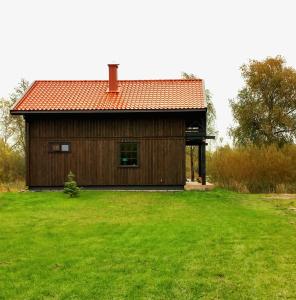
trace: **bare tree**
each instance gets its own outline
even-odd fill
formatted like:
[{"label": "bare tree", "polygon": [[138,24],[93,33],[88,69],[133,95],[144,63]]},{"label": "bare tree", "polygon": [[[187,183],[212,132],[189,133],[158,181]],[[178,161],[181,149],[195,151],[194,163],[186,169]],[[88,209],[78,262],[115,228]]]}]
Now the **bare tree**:
[{"label": "bare tree", "polygon": [[10,110],[15,103],[22,97],[28,88],[29,83],[26,79],[21,79],[21,80],[8,99],[0,99],[0,134],[5,144],[10,145],[12,149],[19,151],[24,154],[25,150],[25,139],[24,120],[22,116],[10,116]]}]

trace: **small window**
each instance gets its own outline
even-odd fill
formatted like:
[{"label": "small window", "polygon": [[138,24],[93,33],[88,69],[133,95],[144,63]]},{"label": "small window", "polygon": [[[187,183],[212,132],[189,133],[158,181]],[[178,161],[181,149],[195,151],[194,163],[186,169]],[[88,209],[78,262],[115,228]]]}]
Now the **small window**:
[{"label": "small window", "polygon": [[50,142],[49,145],[49,152],[70,152],[70,143],[62,142]]},{"label": "small window", "polygon": [[120,166],[130,166],[134,167],[138,166],[138,143],[132,142],[124,142],[120,143]]}]

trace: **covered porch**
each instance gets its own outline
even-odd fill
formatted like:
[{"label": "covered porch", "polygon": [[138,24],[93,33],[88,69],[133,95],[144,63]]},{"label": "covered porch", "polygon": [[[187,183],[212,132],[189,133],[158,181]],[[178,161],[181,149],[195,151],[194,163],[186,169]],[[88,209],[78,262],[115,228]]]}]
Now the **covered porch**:
[{"label": "covered porch", "polygon": [[[195,121],[193,122],[189,122],[186,124],[185,135],[186,146],[196,147],[198,151],[198,156],[197,158],[198,162],[197,164],[198,166],[196,171],[198,176],[201,180],[201,184],[204,188],[207,184],[206,179],[206,146],[208,145],[207,140],[210,139],[215,139],[215,136],[209,135],[206,134],[206,116],[200,119],[200,122]],[[191,186],[194,187],[198,186],[198,182],[191,182]],[[193,188],[198,189],[200,188]]]}]

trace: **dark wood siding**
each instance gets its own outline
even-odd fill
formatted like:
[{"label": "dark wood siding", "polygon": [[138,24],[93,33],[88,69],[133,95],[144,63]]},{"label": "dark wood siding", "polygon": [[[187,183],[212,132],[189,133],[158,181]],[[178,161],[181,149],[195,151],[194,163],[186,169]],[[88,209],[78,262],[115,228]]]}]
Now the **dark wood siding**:
[{"label": "dark wood siding", "polygon": [[87,138],[110,137],[163,137],[184,136],[184,122],[182,119],[174,118],[156,118],[126,119],[122,118],[104,119],[86,118],[72,119],[68,118],[60,119],[54,119],[56,120],[45,118],[47,119],[36,119],[31,121],[30,132],[31,138]]},{"label": "dark wood siding", "polygon": [[[61,119],[38,118],[28,119],[30,136],[29,141],[29,165],[28,186],[62,186],[70,170],[76,174],[78,184],[83,186],[98,185],[183,185],[185,181],[185,152],[184,121],[180,118],[112,118],[107,119],[93,118],[67,118]],[[119,167],[119,143],[125,141],[135,141],[139,143],[139,167]],[[48,151],[48,143],[54,141],[71,142],[71,153],[56,153]]]}]

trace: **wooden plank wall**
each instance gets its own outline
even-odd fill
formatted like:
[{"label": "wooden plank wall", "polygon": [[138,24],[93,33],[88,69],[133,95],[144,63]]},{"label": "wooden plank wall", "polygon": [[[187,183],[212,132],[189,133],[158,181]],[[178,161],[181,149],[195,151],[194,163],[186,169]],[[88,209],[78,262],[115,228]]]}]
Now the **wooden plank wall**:
[{"label": "wooden plank wall", "polygon": [[[66,176],[70,170],[76,174],[78,184],[83,186],[112,185],[183,185],[185,181],[185,153],[184,120],[176,118],[107,119],[91,118],[67,118],[63,119],[35,119],[29,120],[30,136],[29,142],[30,146],[29,172],[28,185],[33,186],[60,186],[64,183]],[[139,143],[139,167],[120,167],[118,159],[119,143],[123,141],[135,141]],[[71,142],[71,153],[48,153],[48,145],[49,141],[58,141]]]}]

